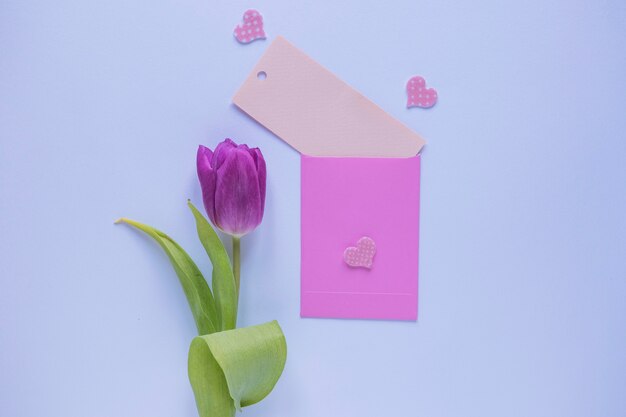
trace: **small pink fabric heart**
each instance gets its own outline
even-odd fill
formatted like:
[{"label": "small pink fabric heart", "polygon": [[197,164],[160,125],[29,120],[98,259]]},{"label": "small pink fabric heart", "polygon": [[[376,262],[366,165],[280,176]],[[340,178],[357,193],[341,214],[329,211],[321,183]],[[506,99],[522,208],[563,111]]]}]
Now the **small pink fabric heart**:
[{"label": "small pink fabric heart", "polygon": [[434,88],[426,88],[426,83],[423,77],[419,76],[413,76],[408,82],[406,86],[407,94],[407,108],[416,107],[429,108],[435,105],[438,97],[437,92]]},{"label": "small pink fabric heart", "polygon": [[234,30],[234,35],[238,42],[246,44],[258,39],[265,39],[266,37],[263,26],[263,19],[260,13],[257,10],[251,9],[245,12],[243,16],[243,24],[238,24]]},{"label": "small pink fabric heart", "polygon": [[368,269],[372,268],[373,258],[376,252],[376,246],[374,241],[368,237],[363,237],[358,240],[356,247],[349,247],[345,249],[343,257],[345,262],[351,267],[363,267]]}]

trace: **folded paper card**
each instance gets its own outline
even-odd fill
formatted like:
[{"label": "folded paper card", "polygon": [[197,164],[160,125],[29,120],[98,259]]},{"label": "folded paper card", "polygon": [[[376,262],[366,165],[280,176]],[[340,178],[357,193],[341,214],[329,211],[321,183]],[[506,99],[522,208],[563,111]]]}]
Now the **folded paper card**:
[{"label": "folded paper card", "polygon": [[279,36],[270,46],[233,99],[235,104],[302,154],[301,167],[302,230],[301,235],[301,317],[316,317],[416,320],[417,315],[420,159],[419,152],[425,143],[422,138]]}]

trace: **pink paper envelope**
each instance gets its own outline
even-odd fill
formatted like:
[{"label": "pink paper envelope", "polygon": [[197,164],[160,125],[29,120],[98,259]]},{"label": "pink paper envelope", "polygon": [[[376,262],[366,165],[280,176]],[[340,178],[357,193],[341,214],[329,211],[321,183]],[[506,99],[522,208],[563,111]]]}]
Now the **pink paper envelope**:
[{"label": "pink paper envelope", "polygon": [[[301,315],[307,317],[371,318],[415,320],[417,315],[420,155],[409,158],[338,158],[302,156],[301,165],[302,242],[301,247]],[[342,254],[346,248],[354,245],[361,236],[370,237],[377,245],[371,268],[351,268],[343,261]]]},{"label": "pink paper envelope", "polygon": [[[425,142],[422,138],[279,36],[271,45],[233,99],[234,103],[301,153],[301,317],[417,320],[419,217],[420,151]],[[364,237],[370,246],[365,249],[357,244]]]}]

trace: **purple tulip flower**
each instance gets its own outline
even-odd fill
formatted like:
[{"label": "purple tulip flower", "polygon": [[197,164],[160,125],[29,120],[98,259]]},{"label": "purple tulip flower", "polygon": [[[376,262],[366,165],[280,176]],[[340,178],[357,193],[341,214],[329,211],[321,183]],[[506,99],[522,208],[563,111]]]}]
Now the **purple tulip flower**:
[{"label": "purple tulip flower", "polygon": [[261,151],[257,148],[250,149],[247,145],[238,145],[230,139],[225,139],[212,151],[207,147],[200,145],[197,154],[197,170],[202,192],[205,209],[212,223],[224,232],[238,238],[254,230],[260,223],[263,217],[266,187],[266,165]]}]

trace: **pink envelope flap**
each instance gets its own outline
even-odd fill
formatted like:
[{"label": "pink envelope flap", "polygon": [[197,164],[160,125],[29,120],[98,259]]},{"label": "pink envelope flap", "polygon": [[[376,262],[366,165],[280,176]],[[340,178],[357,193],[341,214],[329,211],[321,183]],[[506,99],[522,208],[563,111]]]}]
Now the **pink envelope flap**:
[{"label": "pink envelope flap", "polygon": [[279,36],[272,43],[234,97],[233,102],[239,107],[302,154],[314,156],[394,157],[414,157],[426,143],[421,137],[285,40]]}]

